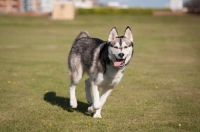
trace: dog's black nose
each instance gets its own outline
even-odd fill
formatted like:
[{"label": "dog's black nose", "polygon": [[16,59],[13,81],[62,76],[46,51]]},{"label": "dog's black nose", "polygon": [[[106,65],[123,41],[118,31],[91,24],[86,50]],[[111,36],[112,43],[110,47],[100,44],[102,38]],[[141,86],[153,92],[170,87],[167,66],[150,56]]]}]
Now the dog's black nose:
[{"label": "dog's black nose", "polygon": [[119,57],[123,58],[124,54],[125,53],[119,53],[118,55]]}]

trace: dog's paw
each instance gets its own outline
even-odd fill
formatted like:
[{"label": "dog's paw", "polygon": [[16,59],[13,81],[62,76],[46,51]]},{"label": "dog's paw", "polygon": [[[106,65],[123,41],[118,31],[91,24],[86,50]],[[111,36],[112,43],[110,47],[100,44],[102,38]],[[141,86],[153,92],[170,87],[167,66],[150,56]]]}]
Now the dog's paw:
[{"label": "dog's paw", "polygon": [[95,113],[93,116],[93,118],[101,118],[103,117],[99,114]]},{"label": "dog's paw", "polygon": [[89,108],[88,106],[88,112],[90,113],[94,113],[95,111],[93,107],[94,106],[90,106]]},{"label": "dog's paw", "polygon": [[78,105],[76,100],[70,100],[70,104],[71,108],[77,108]]}]

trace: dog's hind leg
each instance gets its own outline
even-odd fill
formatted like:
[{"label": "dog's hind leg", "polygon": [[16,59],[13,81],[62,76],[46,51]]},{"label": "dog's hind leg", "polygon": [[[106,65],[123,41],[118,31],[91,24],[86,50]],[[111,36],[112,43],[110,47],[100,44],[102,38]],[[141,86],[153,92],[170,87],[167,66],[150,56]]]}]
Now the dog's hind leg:
[{"label": "dog's hind leg", "polygon": [[91,85],[90,78],[89,78],[85,80],[85,90],[87,102],[90,104],[94,103],[93,102],[91,94]]},{"label": "dog's hind leg", "polygon": [[78,106],[76,96],[75,94],[76,84],[72,83],[70,85],[70,106],[73,108],[77,108],[77,104]]},{"label": "dog's hind leg", "polygon": [[82,77],[84,72],[83,69],[82,65],[77,65],[74,67],[76,70],[69,69],[70,73],[71,84],[70,85],[70,106],[73,108],[77,108],[77,101],[75,93],[77,83],[79,82]]}]

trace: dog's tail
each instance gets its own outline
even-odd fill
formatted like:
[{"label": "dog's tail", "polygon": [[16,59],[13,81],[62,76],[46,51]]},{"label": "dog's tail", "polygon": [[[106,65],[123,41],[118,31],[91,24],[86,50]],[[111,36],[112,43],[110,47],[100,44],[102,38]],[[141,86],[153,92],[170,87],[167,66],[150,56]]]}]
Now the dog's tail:
[{"label": "dog's tail", "polygon": [[85,37],[89,37],[89,33],[86,31],[81,31],[79,35],[76,37],[75,41],[77,41],[77,40]]}]

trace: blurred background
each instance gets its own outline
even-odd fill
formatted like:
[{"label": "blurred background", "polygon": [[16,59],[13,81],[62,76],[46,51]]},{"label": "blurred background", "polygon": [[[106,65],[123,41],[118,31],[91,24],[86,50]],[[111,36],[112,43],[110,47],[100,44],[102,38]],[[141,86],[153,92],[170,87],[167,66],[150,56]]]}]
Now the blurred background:
[{"label": "blurred background", "polygon": [[[147,0],[149,1],[143,0],[0,0],[0,13],[3,14],[13,14],[38,15],[51,14],[52,18],[57,19],[74,19],[76,13],[77,14],[83,14],[87,12],[82,10],[80,11],[77,9],[89,9],[98,8],[96,12],[96,14],[104,14],[107,12],[100,9],[101,8],[115,8],[119,9],[138,8],[164,9],[165,9],[165,12],[162,11],[158,12],[158,10],[153,13],[160,14],[158,13],[165,14],[170,12],[168,11],[172,11],[175,13],[179,12],[179,14],[187,12],[194,13],[199,13],[200,11],[200,1],[198,0]],[[120,11],[108,11],[107,13],[117,12],[120,13]],[[88,13],[94,13],[95,11],[93,10],[89,10]]]}]

